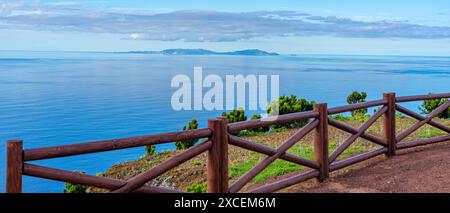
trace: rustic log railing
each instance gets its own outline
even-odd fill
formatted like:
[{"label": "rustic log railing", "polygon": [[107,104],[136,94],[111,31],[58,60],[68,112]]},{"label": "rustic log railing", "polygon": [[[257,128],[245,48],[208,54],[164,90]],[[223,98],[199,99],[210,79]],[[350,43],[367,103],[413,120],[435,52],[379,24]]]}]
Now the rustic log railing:
[{"label": "rustic log railing", "polygon": [[[303,112],[281,115],[274,119],[259,119],[228,124],[226,119],[222,117],[208,121],[208,128],[188,131],[184,131],[101,141],[23,150],[23,142],[19,140],[12,140],[7,142],[7,162],[6,193],[22,193],[22,176],[25,175],[78,184],[82,184],[109,190],[114,193],[134,192],[141,193],[182,193],[183,191],[148,185],[146,183],[175,167],[207,151],[208,155],[207,168],[207,191],[211,193],[233,193],[238,192],[256,176],[276,160],[280,159],[307,167],[309,170],[257,188],[252,189],[246,192],[273,192],[313,178],[323,181],[329,177],[329,173],[368,159],[384,154],[390,157],[394,156],[397,150],[434,143],[450,141],[450,127],[433,120],[437,116],[445,110],[450,107],[450,100],[445,103],[426,116],[419,114],[399,105],[399,103],[434,99],[450,98],[450,93],[435,94],[401,97],[396,98],[394,93],[386,93],[381,100],[372,101],[327,109],[327,104],[316,104],[313,111]],[[202,142],[145,172],[126,181],[62,170],[26,163],[31,161],[100,152],[193,139],[205,139]],[[299,130],[276,148],[271,147],[229,134],[234,132],[279,124],[285,124],[308,119],[309,123]],[[229,186],[228,167],[228,144],[268,156]],[[333,119],[330,115],[348,112],[373,107],[378,108],[371,117],[357,128]],[[310,132],[314,132],[314,161],[285,152],[293,146]],[[375,150],[338,160],[339,156],[353,144],[360,137],[382,147]],[[447,133],[447,135],[410,141],[402,141],[426,123]],[[328,130],[329,125],[351,134],[329,155]],[[396,135],[396,111],[418,120],[418,122]],[[384,137],[379,137],[366,132],[376,121],[383,117]]]}]

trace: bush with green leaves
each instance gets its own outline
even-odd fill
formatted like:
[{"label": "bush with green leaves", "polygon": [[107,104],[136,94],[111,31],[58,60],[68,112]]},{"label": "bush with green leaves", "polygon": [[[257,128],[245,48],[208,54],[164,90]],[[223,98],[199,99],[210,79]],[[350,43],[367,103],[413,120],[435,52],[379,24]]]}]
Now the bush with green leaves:
[{"label": "bush with green leaves", "polygon": [[156,147],[156,145],[147,145],[146,147],[145,145],[146,155],[146,156],[150,156],[154,155]]},{"label": "bush with green leaves", "polygon": [[[279,97],[279,99],[269,104],[267,111],[269,115],[269,116],[273,116],[278,109],[279,115],[307,111],[313,110],[313,107],[316,102],[314,101],[309,101],[303,98],[298,98],[294,95],[290,95],[292,96],[283,96]],[[274,125],[273,127],[274,129],[285,128],[290,128],[303,126],[307,124],[309,120],[301,120],[303,121],[299,121],[291,123],[279,125]]]},{"label": "bush with green leaves", "polygon": [[[250,129],[249,131],[253,132],[254,133],[260,133],[267,132],[271,129],[270,128],[269,126],[263,126],[265,127],[261,127]],[[261,115],[257,114],[256,114],[252,116],[251,119],[252,120],[261,119],[262,117]]]},{"label": "bush with green leaves", "polygon": [[199,183],[195,183],[188,187],[186,189],[187,192],[196,193],[206,193],[207,191],[207,184],[206,182],[203,182]]},{"label": "bush with green leaves", "polygon": [[[347,97],[347,103],[350,104],[362,103],[366,101],[367,94],[366,92],[362,92],[354,91]],[[351,111],[351,115],[353,116],[360,115],[364,115],[366,114],[368,110],[366,109],[359,109]]]},{"label": "bush with green leaves", "polygon": [[[193,140],[179,141],[175,143],[176,147],[176,150],[180,150],[187,149],[195,145],[195,144],[198,140],[199,139],[195,139]],[[193,119],[189,122],[188,126],[183,126],[182,130],[184,131],[197,129],[198,127],[198,121],[195,119]]]},{"label": "bush with green leaves", "polygon": [[247,120],[247,116],[245,115],[245,111],[241,108],[233,110],[229,113],[225,112],[222,113],[222,116],[227,118],[228,122],[229,123],[233,123],[242,121],[246,121]]},{"label": "bush with green leaves", "polygon": [[[89,186],[80,184],[75,184],[67,182],[65,184],[65,190],[64,188],[63,193],[87,193],[87,188],[88,190]],[[84,174],[85,172],[74,171],[77,172]]]},{"label": "bush with green leaves", "polygon": [[200,160],[194,160],[193,163],[194,166],[202,166],[203,164],[204,163]]},{"label": "bush with green leaves", "polygon": [[[247,120],[247,116],[245,115],[245,111],[241,108],[237,109],[235,109],[228,113],[227,112],[223,112],[222,115],[224,117],[227,119],[228,123],[233,123],[237,122],[246,121]],[[244,130],[244,131],[231,132],[230,134],[236,135],[240,135],[242,133],[246,133],[248,132]]]},{"label": "bush with green leaves", "polygon": [[[449,100],[447,99],[433,99],[429,100],[424,100],[419,108],[423,114],[428,114],[430,113],[440,106],[444,104]],[[450,118],[450,107],[446,109],[437,116],[440,118],[446,119]]]}]

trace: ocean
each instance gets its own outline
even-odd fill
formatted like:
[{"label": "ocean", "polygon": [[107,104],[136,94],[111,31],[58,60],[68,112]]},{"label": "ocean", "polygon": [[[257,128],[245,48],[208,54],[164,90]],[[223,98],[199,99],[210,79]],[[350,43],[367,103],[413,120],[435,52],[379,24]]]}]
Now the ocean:
[{"label": "ocean", "polygon": [[[174,111],[171,106],[171,97],[176,88],[171,87],[171,79],[178,74],[193,75],[194,66],[202,66],[204,75],[215,74],[223,77],[235,74],[280,75],[280,95],[293,94],[311,100],[328,103],[329,107],[345,105],[347,95],[356,90],[368,92],[368,100],[381,99],[383,92],[396,92],[398,96],[446,92],[450,92],[450,57],[365,56],[302,55],[297,56],[197,56],[80,52],[42,52],[0,51],[0,192],[5,192],[6,141],[10,139],[23,139],[25,149],[149,134],[179,130],[193,118],[197,119],[202,127],[206,127],[207,120],[219,116],[223,111]],[[146,153],[143,147],[32,162],[37,164],[75,171],[83,171],[91,174],[102,173],[115,164],[137,159]],[[24,192],[62,192],[64,183],[24,176]],[[173,144],[157,145],[157,152],[174,148]],[[415,102],[404,105],[416,111],[420,103]]]}]

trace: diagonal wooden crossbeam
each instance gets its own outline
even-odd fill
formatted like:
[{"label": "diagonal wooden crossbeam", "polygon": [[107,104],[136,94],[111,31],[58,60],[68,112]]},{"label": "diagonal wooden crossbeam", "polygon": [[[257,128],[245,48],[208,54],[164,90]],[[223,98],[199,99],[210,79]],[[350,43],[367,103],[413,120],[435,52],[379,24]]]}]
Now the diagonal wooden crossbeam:
[{"label": "diagonal wooden crossbeam", "polygon": [[158,165],[152,169],[136,176],[128,180],[126,184],[118,189],[110,192],[114,193],[125,193],[132,192],[137,189],[145,185],[149,181],[153,179],[184,162],[185,162],[207,150],[211,147],[212,143],[211,141],[207,141],[195,146],[184,152],[168,160],[163,163]]},{"label": "diagonal wooden crossbeam", "polygon": [[[357,134],[359,130],[347,124],[343,123],[331,118],[327,119],[329,120],[328,123],[332,126],[349,133],[352,134]],[[382,146],[386,147],[387,145],[387,144],[382,138],[363,132],[360,137],[375,143]]]},{"label": "diagonal wooden crossbeam", "polygon": [[[229,135],[229,143],[235,146],[236,146],[253,151],[263,154],[268,155],[275,155],[277,152],[277,150],[271,147],[261,144],[246,140],[237,136]],[[319,163],[315,161],[303,158],[292,154],[286,153],[280,156],[280,160],[281,159],[294,163],[311,168],[315,169],[319,169],[320,167]]]},{"label": "diagonal wooden crossbeam", "polygon": [[[426,120],[428,118],[399,105],[396,105],[396,110],[404,114],[416,119],[420,121]],[[428,124],[439,129],[444,131],[450,133],[450,127],[448,127],[438,122],[431,120],[430,120],[426,123]]]},{"label": "diagonal wooden crossbeam", "polygon": [[318,120],[314,120],[314,121],[310,123],[302,128],[289,138],[281,145],[276,149],[276,153],[268,157],[263,160],[257,165],[249,171],[247,172],[240,178],[230,187],[229,192],[233,193],[237,192],[241,189],[251,180],[273,162],[280,157],[285,154],[285,152],[312,130],[318,126],[319,122]]},{"label": "diagonal wooden crossbeam", "polygon": [[[24,163],[23,168],[24,175],[42,178],[72,183],[76,183],[105,189],[114,190],[119,188],[126,184],[126,181],[122,180],[112,179],[104,177],[85,174],[77,172],[68,171],[59,169]],[[176,190],[163,188],[161,187],[144,185],[133,192],[140,193],[183,193],[183,191]]]},{"label": "diagonal wooden crossbeam", "polygon": [[[396,137],[396,141],[399,142],[424,125],[428,123],[430,123],[434,117],[438,116],[441,112],[450,107],[450,101],[447,101],[447,102],[443,104],[437,108],[418,122],[408,128],[402,132]],[[432,123],[436,123],[434,122],[432,122]]]},{"label": "diagonal wooden crossbeam", "polygon": [[331,162],[335,161],[340,154],[341,154],[358,138],[374,123],[375,123],[377,119],[383,115],[387,110],[387,106],[385,106],[380,109],[357,129],[357,132],[348,137],[341,145],[336,148],[329,158],[329,162]]}]

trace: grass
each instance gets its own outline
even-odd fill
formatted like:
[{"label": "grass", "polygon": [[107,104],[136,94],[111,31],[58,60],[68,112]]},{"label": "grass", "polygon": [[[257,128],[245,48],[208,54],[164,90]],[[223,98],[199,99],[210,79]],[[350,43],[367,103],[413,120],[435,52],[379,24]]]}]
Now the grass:
[{"label": "grass", "polygon": [[[297,171],[305,167],[297,164],[282,160],[278,159],[272,163],[258,175],[252,179],[251,183],[258,183],[263,182],[272,177],[286,174]],[[254,153],[250,160],[230,166],[229,170],[229,174],[233,177],[239,177],[241,176],[258,164],[258,162],[264,158],[264,157]],[[314,160],[314,152],[312,146],[303,144],[299,144],[291,148],[287,152],[310,160]],[[361,144],[353,144],[341,154],[338,159],[345,158],[352,155],[364,152],[369,150],[368,146]],[[329,150],[333,150],[339,145],[334,141],[330,141],[329,146]]]},{"label": "grass", "polygon": [[433,137],[446,135],[447,133],[439,129],[435,128],[428,128],[424,130],[423,130],[418,133],[420,138],[429,138]]},{"label": "grass", "polygon": [[[148,184],[172,188],[180,190],[204,191],[203,183],[206,181],[207,171],[207,154],[203,153],[154,179]],[[147,156],[135,161],[127,162],[115,165],[101,176],[107,177],[115,179],[126,180],[151,169],[165,161],[184,151],[165,151],[151,156]],[[262,160],[268,156],[233,146],[229,146],[229,169],[230,183],[235,181],[258,164]],[[299,128],[280,128],[263,133],[243,132],[239,136],[251,141],[275,148],[279,146],[289,137],[297,132]],[[250,183],[261,183],[271,178],[293,172],[297,172],[306,168],[297,164],[277,159],[253,179]],[[313,149],[314,133],[305,135],[306,136],[287,151],[288,153],[312,160],[314,159]],[[357,154],[373,150],[379,146],[359,138],[340,155],[337,160],[341,160]],[[429,125],[425,125],[404,139],[405,141],[423,138],[428,138],[442,135],[446,135],[446,133]],[[329,154],[341,143],[350,135],[333,127],[329,127]],[[368,116],[346,117],[341,115],[334,118],[343,122],[356,128],[369,118]],[[417,120],[397,114],[397,134],[417,122]],[[383,136],[383,126],[381,118],[365,132],[381,137]],[[450,126],[450,119],[435,119],[447,126]],[[344,171],[351,171],[351,167],[347,167]],[[103,192],[96,189],[89,192]]]}]

